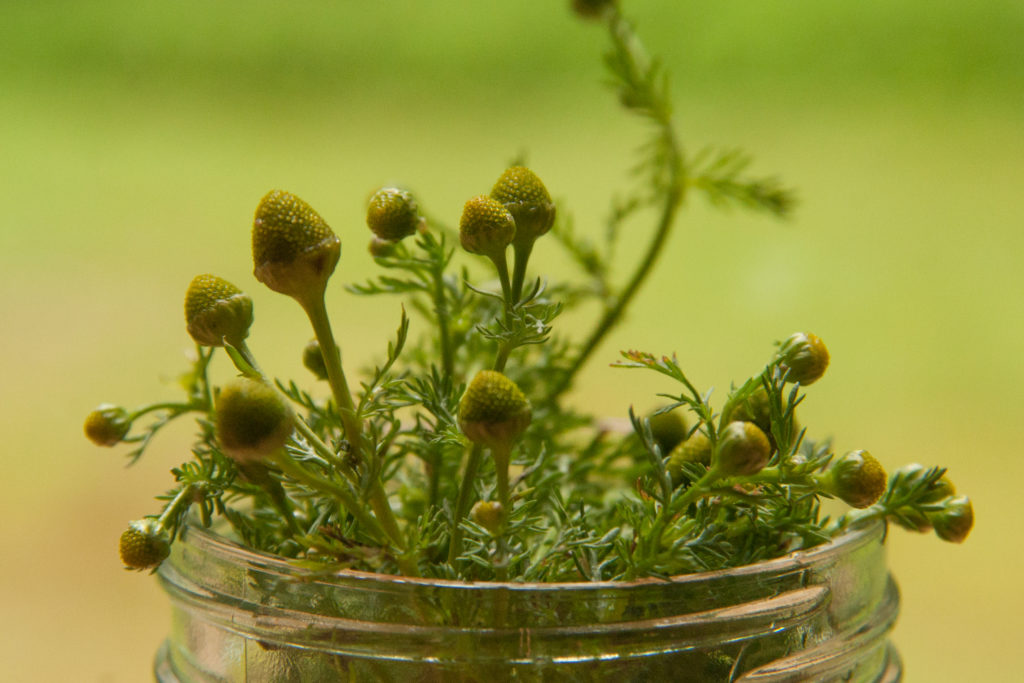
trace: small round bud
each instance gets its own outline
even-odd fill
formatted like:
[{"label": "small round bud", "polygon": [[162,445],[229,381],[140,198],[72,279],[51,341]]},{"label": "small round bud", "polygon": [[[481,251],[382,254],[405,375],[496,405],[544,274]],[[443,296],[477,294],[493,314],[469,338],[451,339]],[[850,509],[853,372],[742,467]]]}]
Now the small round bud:
[{"label": "small round bud", "polygon": [[974,524],[974,518],[973,507],[970,500],[965,496],[959,496],[948,501],[941,512],[930,514],[929,518],[934,527],[936,535],[943,540],[955,543],[961,543],[967,538]]},{"label": "small round bud", "polygon": [[410,192],[389,187],[378,190],[370,199],[367,211],[367,224],[373,233],[382,240],[396,242],[410,235],[417,230],[423,221],[418,212],[418,205]]},{"label": "small round bud", "polygon": [[770,437],[771,427],[771,412],[769,396],[765,388],[761,386],[753,391],[746,399],[735,405],[726,417],[726,421],[745,421],[754,423]]},{"label": "small round bud", "polygon": [[140,571],[155,569],[167,558],[170,552],[170,539],[167,533],[156,520],[149,518],[131,522],[127,530],[122,533],[119,544],[119,551],[121,559],[127,569]]},{"label": "small round bud", "polygon": [[830,480],[826,488],[843,501],[855,508],[866,508],[877,502],[886,490],[887,476],[881,464],[866,450],[850,451],[832,463],[827,475]]},{"label": "small round bud", "polygon": [[674,410],[669,412],[657,414],[650,417],[649,422],[652,434],[662,453],[667,454],[686,439],[688,434],[688,427],[681,411]]},{"label": "small round bud", "polygon": [[585,19],[599,19],[607,9],[615,4],[615,0],[572,0],[571,5],[575,13],[579,16]]},{"label": "small round bud", "polygon": [[110,404],[102,404],[88,414],[84,423],[84,431],[87,438],[98,446],[113,446],[122,441],[130,429],[131,423],[128,413],[124,408]]},{"label": "small round bud", "polygon": [[943,501],[954,496],[956,492],[953,482],[944,474],[931,485],[927,493],[918,500],[923,503],[929,504]]},{"label": "small round bud", "polygon": [[308,342],[304,348],[302,357],[303,365],[319,379],[324,380],[328,379],[328,374],[325,361],[319,343],[315,338]]},{"label": "small round bud", "polygon": [[512,215],[501,203],[489,197],[480,195],[467,201],[464,207],[460,222],[460,241],[465,251],[494,258],[501,256],[508,245],[512,242],[516,232],[516,224]]},{"label": "small round bud", "polygon": [[303,301],[322,295],[328,281],[336,266],[340,256],[340,241],[320,215],[301,199],[285,191],[275,190],[264,196],[256,210],[252,235],[252,247],[256,278],[273,290]]},{"label": "small round bud", "polygon": [[507,169],[498,180],[491,191],[490,197],[503,205],[513,217],[516,226],[513,242],[516,246],[529,244],[550,230],[555,220],[556,209],[546,188],[540,178],[529,169],[521,166],[514,166]]},{"label": "small round bud", "polygon": [[376,259],[389,257],[395,254],[396,242],[385,240],[375,236],[371,240],[368,246],[368,250],[371,256]]},{"label": "small round bud", "polygon": [[805,386],[811,384],[821,378],[828,366],[830,358],[827,348],[818,336],[808,333],[796,333],[790,337],[782,344],[778,354],[783,371],[789,371],[786,375],[786,382],[798,382]]},{"label": "small round bud", "polygon": [[679,486],[686,478],[684,467],[686,463],[698,463],[706,466],[710,464],[712,452],[711,443],[707,435],[703,432],[698,430],[683,442],[679,444],[671,452],[667,465],[667,469],[672,480],[673,486]]},{"label": "small round bud", "polygon": [[477,373],[467,388],[460,402],[458,419],[460,428],[471,442],[491,448],[508,448],[515,442],[530,423],[532,415],[529,402],[516,384],[501,372],[484,370]]},{"label": "small round bud", "polygon": [[294,428],[294,416],[291,407],[277,391],[261,382],[245,378],[237,378],[222,389],[216,399],[216,427],[221,447],[227,455],[241,462],[258,461],[276,452],[285,445]]},{"label": "small round bud", "polygon": [[248,335],[253,319],[253,303],[251,298],[232,284],[214,275],[204,274],[195,277],[191,282],[186,293],[185,302],[185,318],[188,332],[197,343],[205,346],[216,347],[224,346],[225,341],[234,346],[239,346]]},{"label": "small round bud", "polygon": [[728,424],[719,436],[716,452],[714,456],[715,467],[724,474],[740,476],[754,475],[767,465],[771,452],[771,445],[765,433],[753,423],[744,421],[736,421]]},{"label": "small round bud", "polygon": [[479,501],[471,509],[470,516],[473,521],[495,535],[499,534],[504,518],[504,512],[502,504],[495,501],[491,502]]}]

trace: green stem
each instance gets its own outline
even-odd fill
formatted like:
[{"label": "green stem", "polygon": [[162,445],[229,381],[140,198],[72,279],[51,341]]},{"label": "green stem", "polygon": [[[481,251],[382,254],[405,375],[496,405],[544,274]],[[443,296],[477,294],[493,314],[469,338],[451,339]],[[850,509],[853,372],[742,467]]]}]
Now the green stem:
[{"label": "green stem", "polygon": [[525,279],[526,269],[527,264],[534,245],[534,240],[527,243],[514,242],[514,266],[512,282],[512,301],[517,304],[521,299],[522,291]]},{"label": "green stem", "polygon": [[454,373],[454,355],[450,333],[449,319],[450,315],[445,294],[443,262],[437,262],[432,272],[434,283],[433,295],[435,311],[437,318],[443,373],[450,378]]},{"label": "green stem", "polygon": [[476,477],[483,458],[484,451],[483,447],[477,444],[473,444],[468,457],[460,488],[453,519],[453,528],[451,534],[448,557],[448,563],[453,566],[456,559],[460,553],[463,535],[460,524],[468,513],[471,506]]},{"label": "green stem", "polygon": [[164,509],[157,521],[158,526],[166,528],[168,521],[174,517],[180,514],[180,509],[183,505],[187,508],[193,501],[195,493],[195,485],[191,484],[185,486],[179,491],[168,505]]}]

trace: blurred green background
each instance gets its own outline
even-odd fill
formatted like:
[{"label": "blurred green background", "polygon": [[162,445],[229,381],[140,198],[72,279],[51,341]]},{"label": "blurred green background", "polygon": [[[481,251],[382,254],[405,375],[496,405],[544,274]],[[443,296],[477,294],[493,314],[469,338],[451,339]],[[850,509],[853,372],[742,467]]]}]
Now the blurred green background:
[{"label": "blurred green background", "polygon": [[[251,346],[275,375],[304,377],[296,352],[310,335],[298,307],[254,283],[247,238],[253,209],[265,191],[279,186],[303,196],[327,218],[346,245],[329,300],[348,365],[360,366],[376,354],[397,323],[398,308],[352,298],[340,286],[371,273],[362,209],[368,193],[386,181],[413,187],[428,211],[453,224],[466,197],[487,191],[508,160],[522,152],[583,229],[596,235],[644,130],[621,113],[602,83],[603,29],[577,21],[558,1],[200,2],[5,0],[0,7],[0,427],[4,440],[0,581],[2,678],[11,681],[147,681],[152,655],[167,628],[168,608],[155,579],[121,571],[115,544],[127,521],[158,509],[151,498],[170,484],[168,469],[182,461],[191,437],[186,425],[168,432],[140,464],[127,470],[118,452],[94,448],[80,434],[83,415],[102,400],[131,405],[175,394],[174,379],[191,344],[183,329],[181,300],[192,275],[214,271],[253,293],[258,311]],[[948,465],[959,488],[973,497],[978,527],[963,547],[897,531],[890,536],[891,562],[905,601],[895,636],[911,681],[1013,681],[1024,614],[1019,540],[1024,329],[1024,4],[1018,0],[705,3],[662,0],[622,0],[652,53],[663,56],[672,73],[679,128],[691,151],[710,144],[743,147],[755,155],[754,172],[782,177],[802,198],[792,222],[710,210],[695,196],[629,321],[608,340],[579,384],[574,398],[609,416],[655,405],[654,392],[673,389],[655,378],[606,368],[621,347],[677,353],[699,386],[725,388],[761,367],[774,341],[803,328],[825,338],[834,357],[829,376],[810,390],[801,419],[814,433],[835,435],[837,449],[868,448],[889,467],[912,461]],[[552,244],[538,258],[549,273],[570,271]],[[628,241],[639,246],[649,228],[637,222]]]}]

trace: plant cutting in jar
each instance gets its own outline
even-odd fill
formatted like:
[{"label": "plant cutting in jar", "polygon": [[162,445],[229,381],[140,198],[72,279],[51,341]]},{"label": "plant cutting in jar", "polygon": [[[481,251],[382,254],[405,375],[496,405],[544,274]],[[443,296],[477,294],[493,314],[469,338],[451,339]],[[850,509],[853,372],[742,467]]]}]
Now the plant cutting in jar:
[{"label": "plant cutting in jar", "polygon": [[[605,58],[610,82],[625,110],[648,121],[651,134],[639,151],[633,188],[614,201],[603,240],[577,232],[535,171],[518,162],[466,191],[465,206],[444,208],[447,221],[421,212],[419,198],[405,188],[383,187],[371,195],[365,219],[379,276],[347,286],[348,294],[394,301],[398,326],[375,368],[358,376],[343,361],[329,313],[345,310],[334,279],[343,241],[309,202],[281,189],[268,192],[257,205],[250,236],[255,278],[272,291],[293,298],[309,317],[313,338],[301,352],[309,377],[281,381],[255,357],[245,341],[258,327],[251,295],[214,274],[197,275],[185,291],[185,326],[196,346],[181,402],[148,404],[134,410],[103,404],[86,417],[85,434],[99,446],[128,445],[134,462],[166,423],[189,414],[199,429],[191,457],[173,470],[174,486],[160,498],[162,510],[131,523],[120,539],[120,556],[127,569],[156,570],[191,528],[213,527],[245,548],[277,557],[322,576],[342,570],[466,582],[627,582],[747,566],[827,544],[848,531],[881,521],[961,543],[974,524],[971,502],[956,492],[943,467],[905,466],[889,474],[868,450],[840,452],[797,419],[799,406],[826,374],[831,358],[823,340],[808,331],[783,336],[759,368],[720,397],[691,383],[676,356],[625,350],[609,372],[643,368],[666,377],[663,407],[651,414],[628,413],[632,429],[622,434],[564,401],[576,378],[634,299],[661,255],[681,209],[693,195],[783,218],[793,208],[793,194],[775,180],[748,176],[748,158],[733,151],[686,152],[674,129],[666,73],[648,56],[614,2],[576,0],[575,11],[608,27],[611,46]],[[622,225],[654,214],[638,264],[622,274],[615,246],[627,237]],[[562,249],[578,277],[556,280],[531,268],[531,254],[540,249]],[[598,309],[598,317],[583,335],[560,332],[559,315],[584,305]],[[219,387],[207,373],[213,362],[231,362],[239,376]],[[715,651],[723,681],[743,669],[735,656]],[[823,499],[842,500],[848,510],[828,517],[820,508]],[[345,242],[365,239],[347,227]],[[630,225],[629,240],[643,229]]]}]

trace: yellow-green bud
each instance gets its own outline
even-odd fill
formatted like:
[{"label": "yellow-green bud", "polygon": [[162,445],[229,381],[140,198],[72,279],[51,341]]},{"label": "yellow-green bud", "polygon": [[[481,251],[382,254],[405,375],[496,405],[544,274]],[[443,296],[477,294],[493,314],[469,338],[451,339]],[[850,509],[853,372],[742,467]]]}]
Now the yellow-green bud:
[{"label": "yellow-green bud", "polygon": [[496,535],[500,531],[504,516],[503,506],[499,502],[479,501],[471,508],[470,517],[474,522]]},{"label": "yellow-green bud", "polygon": [[765,388],[761,386],[755,389],[746,399],[735,405],[725,417],[726,422],[733,421],[746,421],[754,423],[770,437],[771,427],[771,414],[769,397]]},{"label": "yellow-green bud", "polygon": [[698,463],[706,466],[710,464],[712,452],[710,438],[703,432],[698,430],[686,440],[678,445],[671,451],[667,467],[668,472],[672,480],[673,486],[679,486],[685,479],[684,465],[688,463]]},{"label": "yellow-green bud", "polygon": [[322,351],[318,341],[312,338],[305,346],[303,352],[303,365],[319,379],[324,380],[328,379],[328,373]]},{"label": "yellow-green bud", "polygon": [[719,435],[717,449],[714,455],[714,467],[724,474],[739,476],[748,476],[757,473],[767,465],[771,452],[771,446],[767,436],[754,423],[743,421],[736,421],[728,424]]},{"label": "yellow-green bud", "polygon": [[395,252],[396,242],[385,240],[375,236],[371,240],[368,246],[368,250],[371,256],[376,259],[392,256]]},{"label": "yellow-green bud", "polygon": [[974,518],[973,507],[970,500],[965,496],[959,496],[948,501],[941,512],[930,514],[929,518],[934,527],[936,535],[943,540],[955,543],[961,543],[967,538],[974,524]]},{"label": "yellow-green bud", "polygon": [[512,215],[501,203],[489,197],[481,195],[466,201],[460,221],[460,242],[466,251],[494,258],[500,257],[506,248],[512,241],[516,232],[516,224]]},{"label": "yellow-green bud", "polygon": [[285,191],[275,190],[264,196],[256,210],[252,235],[252,247],[256,278],[273,290],[293,297],[302,302],[311,300],[322,295],[340,257],[340,241],[320,215],[301,199]]},{"label": "yellow-green bud", "polygon": [[423,222],[418,212],[418,205],[411,193],[395,188],[387,187],[377,191],[369,201],[366,220],[369,227],[376,236],[382,240],[396,242],[410,235],[418,229]]},{"label": "yellow-green bud", "polygon": [[113,446],[122,441],[130,429],[131,423],[128,413],[124,408],[110,404],[102,404],[88,414],[84,423],[84,431],[87,438],[98,446]]},{"label": "yellow-green bud", "polygon": [[923,503],[937,503],[952,497],[956,494],[955,486],[951,480],[944,474],[940,478],[931,485],[927,493],[918,500]]},{"label": "yellow-green bud", "polygon": [[827,490],[851,506],[857,508],[867,508],[878,501],[886,489],[887,475],[881,464],[867,450],[857,450],[849,452],[833,462],[827,473],[825,481]]},{"label": "yellow-green bud", "polygon": [[513,217],[515,222],[515,234],[512,242],[518,247],[528,245],[550,230],[555,220],[556,209],[546,188],[538,176],[529,169],[521,166],[514,166],[507,169],[496,182],[490,194],[491,198],[501,203]]},{"label": "yellow-green bud", "polygon": [[597,19],[601,18],[605,11],[614,5],[616,0],[572,0],[571,5],[576,14],[585,19]]},{"label": "yellow-green bud", "polygon": [[264,383],[246,378],[237,378],[222,388],[216,400],[216,424],[218,437],[222,448],[227,455],[241,462],[258,461],[275,453],[285,445],[294,428],[294,415],[290,406],[281,394]]},{"label": "yellow-green bud", "polygon": [[119,551],[121,559],[127,569],[141,571],[155,569],[167,558],[170,552],[170,539],[168,534],[156,520],[149,518],[131,522],[127,530],[122,533],[119,544]]},{"label": "yellow-green bud", "polygon": [[805,386],[811,384],[821,378],[827,369],[830,358],[827,348],[818,336],[808,333],[796,333],[791,336],[782,344],[778,354],[781,364],[781,369],[788,372],[785,377],[787,382],[798,382]]},{"label": "yellow-green bud", "polygon": [[675,410],[669,412],[652,415],[649,419],[651,432],[663,455],[669,453],[686,439],[688,434],[688,427],[681,411]]},{"label": "yellow-green bud", "polygon": [[197,343],[205,346],[216,347],[223,346],[226,341],[233,346],[239,346],[248,335],[253,319],[253,303],[250,297],[226,280],[210,274],[203,274],[195,277],[191,282],[185,296],[185,318],[188,332]]},{"label": "yellow-green bud", "polygon": [[516,384],[501,372],[484,370],[477,373],[467,388],[460,402],[458,419],[460,428],[471,442],[490,448],[507,449],[517,440],[530,423],[532,414],[529,402]]}]

